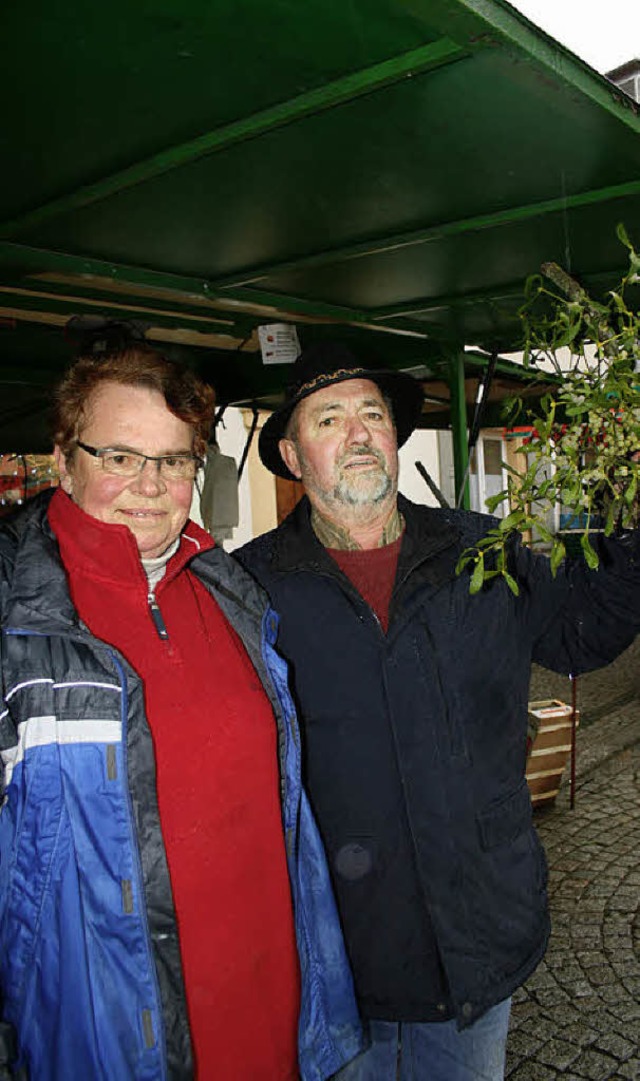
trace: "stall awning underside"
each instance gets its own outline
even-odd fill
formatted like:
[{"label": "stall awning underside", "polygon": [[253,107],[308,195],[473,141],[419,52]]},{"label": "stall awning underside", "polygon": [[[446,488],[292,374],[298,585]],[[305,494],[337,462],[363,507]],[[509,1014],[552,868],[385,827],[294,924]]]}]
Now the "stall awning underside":
[{"label": "stall awning underside", "polygon": [[640,247],[640,115],[632,101],[500,0],[305,0],[167,0],[160,4],[71,0],[57,6],[37,0],[3,11],[2,222],[0,226],[0,393],[28,415],[29,391],[41,397],[68,355],[61,329],[70,315],[94,312],[144,320],[151,338],[192,354],[227,402],[277,393],[284,379],[282,368],[265,370],[255,348],[258,323],[296,322],[302,342],[319,333],[343,337],[398,366],[436,375],[444,357],[468,343],[489,351],[518,348],[523,282],[543,261],[558,261],[598,294],[614,286],[626,264],[626,251],[615,236],[620,221]]}]

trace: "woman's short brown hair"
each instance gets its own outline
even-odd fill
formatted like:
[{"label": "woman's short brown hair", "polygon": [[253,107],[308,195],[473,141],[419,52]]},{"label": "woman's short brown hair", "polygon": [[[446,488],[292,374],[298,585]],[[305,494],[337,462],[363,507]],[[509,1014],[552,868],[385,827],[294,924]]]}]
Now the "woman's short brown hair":
[{"label": "woman's short brown hair", "polygon": [[66,372],[54,393],[53,420],[53,440],[67,457],[73,451],[75,443],[87,418],[87,410],[92,394],[104,383],[114,382],[120,384],[147,388],[161,393],[170,412],[194,429],[194,454],[204,456],[212,425],[215,402],[214,389],[188,369],[168,359],[150,347],[143,345],[135,345],[105,357],[80,356]]}]

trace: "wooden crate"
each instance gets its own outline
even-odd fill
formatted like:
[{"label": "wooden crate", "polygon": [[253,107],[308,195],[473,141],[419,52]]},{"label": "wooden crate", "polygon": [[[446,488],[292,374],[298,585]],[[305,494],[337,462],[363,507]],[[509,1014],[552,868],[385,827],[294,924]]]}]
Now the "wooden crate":
[{"label": "wooden crate", "polygon": [[[553,802],[559,791],[562,775],[571,755],[573,719],[571,706],[557,699],[550,699],[529,702],[529,737],[530,743],[527,760],[526,777],[533,806],[545,805]],[[579,711],[576,711],[575,723],[577,728],[579,722]]]}]

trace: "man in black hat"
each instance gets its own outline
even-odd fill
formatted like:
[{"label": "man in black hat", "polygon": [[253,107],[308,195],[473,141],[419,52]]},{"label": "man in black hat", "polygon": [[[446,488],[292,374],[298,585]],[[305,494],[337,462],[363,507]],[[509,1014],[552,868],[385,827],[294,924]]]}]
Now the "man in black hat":
[{"label": "man in black hat", "polygon": [[398,495],[398,449],[418,423],[423,398],[420,385],[409,376],[364,365],[343,345],[324,341],[308,347],[297,360],[285,404],[264,424],[259,445],[262,462],[276,475],[302,480],[307,495],[279,528],[244,547],[238,556],[266,588],[281,617],[279,648],[287,659],[303,726],[303,768],[326,848],[361,1009],[372,1046],[339,1074],[340,1081],[495,1081],[502,1078],[511,994],[530,975],[544,954],[549,932],[544,855],[534,829],[524,773],[528,687],[531,661],[572,674],[607,663],[631,642],[638,629],[640,606],[640,545],[635,535],[603,546],[598,573],[578,563],[552,577],[548,561],[514,545],[511,570],[521,589],[517,599],[499,578],[477,596],[470,596],[468,576],[454,572],[460,555],[494,524],[486,516],[414,505]]}]

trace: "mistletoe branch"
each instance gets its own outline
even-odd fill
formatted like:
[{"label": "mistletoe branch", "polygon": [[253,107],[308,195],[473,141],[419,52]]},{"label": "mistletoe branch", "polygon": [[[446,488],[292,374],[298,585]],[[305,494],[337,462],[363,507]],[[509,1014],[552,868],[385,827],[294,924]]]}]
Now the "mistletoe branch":
[{"label": "mistletoe branch", "polygon": [[[470,571],[470,589],[473,594],[495,577],[503,577],[511,591],[518,594],[518,587],[508,568],[508,553],[515,534],[535,530],[535,542],[551,545],[551,565],[554,575],[566,555],[562,538],[551,535],[545,523],[549,510],[559,504],[573,516],[585,516],[586,527],[580,541],[586,563],[595,570],[599,558],[589,538],[589,530],[596,526],[607,535],[639,525],[640,511],[638,496],[640,441],[640,378],[635,369],[640,343],[640,312],[632,310],[627,301],[627,288],[640,282],[640,260],[621,225],[618,236],[628,249],[629,267],[617,290],[612,290],[603,301],[594,300],[575,279],[555,263],[544,263],[541,274],[528,280],[521,316],[525,333],[525,364],[531,365],[543,356],[551,360],[562,381],[557,390],[541,399],[539,414],[530,417],[532,428],[521,449],[526,458],[522,471],[509,469],[509,488],[486,502],[490,512],[506,501],[510,512],[479,543],[462,554],[457,571]],[[569,350],[569,367],[563,366],[559,354]]]}]

